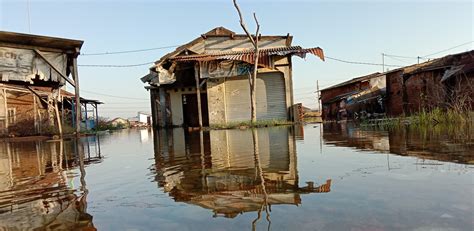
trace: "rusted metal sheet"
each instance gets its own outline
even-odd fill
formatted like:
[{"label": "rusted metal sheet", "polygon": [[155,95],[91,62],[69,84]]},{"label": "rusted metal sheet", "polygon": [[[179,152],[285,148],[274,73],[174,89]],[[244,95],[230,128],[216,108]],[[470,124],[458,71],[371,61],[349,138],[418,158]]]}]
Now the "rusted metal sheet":
[{"label": "rusted metal sheet", "polygon": [[[169,59],[178,62],[195,61],[201,61],[224,60],[234,60],[243,61],[249,63],[253,63],[255,59],[255,49],[244,49],[246,50],[238,51],[218,52],[206,54],[189,55],[181,56],[177,56]],[[308,52],[318,57],[324,61],[324,53],[322,49],[318,47],[314,48],[308,48],[306,49],[299,46],[292,46],[290,47],[282,47],[261,49],[259,52],[259,59],[263,61],[258,63],[265,66],[269,66],[269,61],[268,57],[273,56],[278,56],[295,55],[304,58]]]}]

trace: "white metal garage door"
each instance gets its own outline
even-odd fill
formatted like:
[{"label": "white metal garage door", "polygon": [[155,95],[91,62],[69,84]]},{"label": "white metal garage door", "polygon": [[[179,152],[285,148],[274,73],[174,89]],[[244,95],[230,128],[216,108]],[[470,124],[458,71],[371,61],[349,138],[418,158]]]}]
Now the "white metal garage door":
[{"label": "white metal garage door", "polygon": [[[259,74],[257,81],[256,97],[257,99],[257,120],[268,120],[272,119],[285,120],[287,119],[287,112],[285,94],[285,86],[282,72]],[[227,122],[240,121],[246,121],[250,120],[250,94],[248,81],[248,77],[238,77],[234,78],[228,78],[225,83],[226,103],[226,114]]]}]

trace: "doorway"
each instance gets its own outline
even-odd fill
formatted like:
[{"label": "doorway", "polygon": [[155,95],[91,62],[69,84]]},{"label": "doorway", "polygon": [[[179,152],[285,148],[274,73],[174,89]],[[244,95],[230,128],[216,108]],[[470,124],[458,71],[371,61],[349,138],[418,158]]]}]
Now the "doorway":
[{"label": "doorway", "polygon": [[[197,95],[195,94],[183,94],[182,96],[183,112],[183,125],[186,127],[199,127],[198,109],[197,104]],[[207,94],[203,93],[202,95],[201,93],[201,106],[202,118],[203,126],[209,126],[208,111],[208,107]]]}]

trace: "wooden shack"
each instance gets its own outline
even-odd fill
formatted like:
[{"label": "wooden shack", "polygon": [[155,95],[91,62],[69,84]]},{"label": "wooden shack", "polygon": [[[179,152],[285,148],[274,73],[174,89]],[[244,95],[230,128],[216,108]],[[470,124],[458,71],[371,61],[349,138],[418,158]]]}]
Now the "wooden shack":
[{"label": "wooden shack", "polygon": [[383,114],[385,111],[383,100],[385,95],[386,85],[385,75],[379,72],[355,78],[349,80],[329,87],[321,90],[322,114],[323,120],[331,120],[354,119],[362,117],[372,116],[378,114]]},{"label": "wooden shack", "polygon": [[[215,124],[225,124],[234,122],[249,121],[251,110],[250,102],[249,73],[252,73],[255,56],[253,46],[246,35],[239,34],[222,27],[218,27],[179,47],[174,51],[164,56],[151,67],[148,75],[142,77],[142,81],[149,84],[146,88],[150,91],[152,114],[154,126],[162,127],[173,126],[200,127]],[[256,87],[256,110],[257,120],[292,120],[290,108],[293,104],[292,71],[291,56],[296,55],[303,58],[308,53],[324,58],[322,49],[318,48],[304,49],[298,46],[291,46],[292,36],[259,36],[259,42],[260,46],[258,72]]]},{"label": "wooden shack", "polygon": [[41,129],[55,130],[54,133],[62,134],[62,117],[59,112],[63,102],[64,89],[67,83],[75,89],[73,104],[74,108],[74,117],[73,125],[78,134],[80,130],[81,106],[79,92],[79,82],[77,68],[77,58],[84,41],[19,33],[0,31],[0,134],[5,135],[31,135],[40,133]]}]

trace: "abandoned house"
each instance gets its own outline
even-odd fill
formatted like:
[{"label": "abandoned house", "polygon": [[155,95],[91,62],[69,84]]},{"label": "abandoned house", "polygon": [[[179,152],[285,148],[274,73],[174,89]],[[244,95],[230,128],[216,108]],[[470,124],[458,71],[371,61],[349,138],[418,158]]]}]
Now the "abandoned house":
[{"label": "abandoned house", "polygon": [[344,82],[321,90],[322,114],[323,120],[334,120],[353,119],[369,117],[385,113],[384,98],[386,90],[386,82],[385,75],[377,72],[375,73],[360,77],[355,78]]},{"label": "abandoned house", "polygon": [[[62,133],[62,127],[65,115],[64,106],[68,104],[67,109],[71,109],[71,125],[76,128],[76,132],[80,131],[81,105],[79,94],[79,85],[77,71],[77,60],[83,41],[34,35],[0,31],[0,131],[2,135],[29,135],[38,134],[54,127],[57,132]],[[68,82],[75,90],[75,94],[67,93],[64,89]],[[66,104],[65,98],[69,99]],[[68,75],[72,75],[72,80]]]},{"label": "abandoned house", "polygon": [[439,108],[444,109],[449,108],[458,111],[471,111],[474,107],[474,50],[471,51],[450,55],[422,63],[393,70],[386,73],[387,93],[386,105],[387,109],[387,114],[390,116],[409,115],[424,110],[431,110],[435,108]]},{"label": "abandoned house", "polygon": [[[249,73],[252,73],[255,54],[253,46],[246,35],[239,34],[222,27],[218,27],[179,47],[174,51],[164,56],[151,67],[149,74],[141,78],[142,82],[150,84],[146,88],[150,91],[152,115],[152,124],[159,127],[176,126],[199,127],[199,113],[202,117],[202,126],[207,126],[211,124],[224,124],[232,122],[249,121],[251,111],[250,102]],[[291,55],[296,55],[303,58],[308,52],[324,60],[323,51],[319,48],[304,49],[298,46],[291,46],[292,36],[259,36],[260,47],[256,88],[256,112],[258,120],[292,120],[291,109],[293,102],[292,75]]]}]

